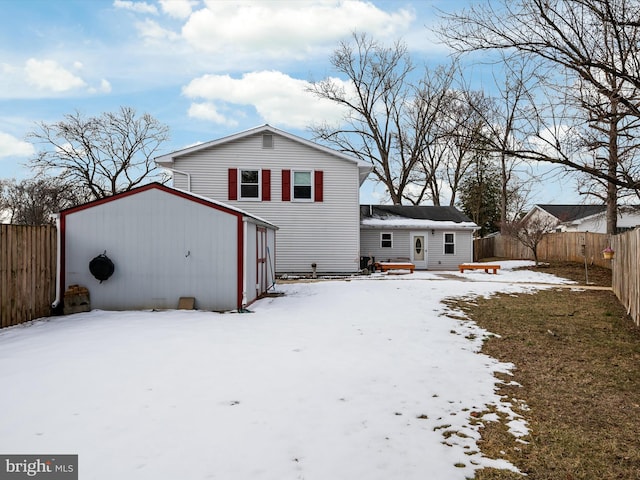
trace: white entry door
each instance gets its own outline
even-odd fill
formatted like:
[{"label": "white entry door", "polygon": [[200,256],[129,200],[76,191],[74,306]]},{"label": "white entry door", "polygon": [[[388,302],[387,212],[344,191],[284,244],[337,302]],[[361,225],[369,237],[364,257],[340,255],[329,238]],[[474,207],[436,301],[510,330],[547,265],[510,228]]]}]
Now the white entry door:
[{"label": "white entry door", "polygon": [[411,239],[411,261],[417,268],[422,269],[427,269],[427,244],[426,246],[427,238],[424,233],[411,233],[410,237]]}]

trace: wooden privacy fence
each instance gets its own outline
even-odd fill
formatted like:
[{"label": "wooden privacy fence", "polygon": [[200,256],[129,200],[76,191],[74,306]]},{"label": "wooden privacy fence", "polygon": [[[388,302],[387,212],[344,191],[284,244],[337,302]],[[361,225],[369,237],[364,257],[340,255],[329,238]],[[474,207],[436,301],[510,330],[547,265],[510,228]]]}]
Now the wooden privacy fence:
[{"label": "wooden privacy fence", "polygon": [[19,324],[36,318],[50,315],[51,305],[55,298],[56,282],[56,253],[57,243],[56,228],[52,226],[30,226],[1,224],[0,229],[0,328]]},{"label": "wooden privacy fence", "polygon": [[[611,235],[583,232],[551,233],[545,236],[538,248],[539,261],[549,261],[553,260],[577,262],[585,262],[585,257],[589,263],[612,269],[612,289],[637,326],[640,327],[640,228],[618,235]],[[513,238],[497,236],[474,240],[474,260],[478,261],[486,258],[495,257],[514,259],[533,259],[532,251]],[[612,260],[603,258],[602,252],[608,245],[616,252]]]},{"label": "wooden privacy fence", "polygon": [[[585,257],[589,263],[607,268],[611,268],[610,260],[603,259],[602,250],[609,245],[611,236],[604,234],[585,232],[564,232],[546,234],[538,247],[538,258],[541,262],[555,260],[577,262],[585,262]],[[495,236],[474,240],[474,260],[478,261],[484,258],[497,257],[513,259],[533,259],[533,254],[531,250],[523,245],[516,239],[506,236],[497,235]]]},{"label": "wooden privacy fence", "polygon": [[612,264],[612,286],[614,292],[638,327],[640,327],[640,233],[640,229],[636,229],[613,237],[611,246],[615,252],[614,258],[610,261]]}]

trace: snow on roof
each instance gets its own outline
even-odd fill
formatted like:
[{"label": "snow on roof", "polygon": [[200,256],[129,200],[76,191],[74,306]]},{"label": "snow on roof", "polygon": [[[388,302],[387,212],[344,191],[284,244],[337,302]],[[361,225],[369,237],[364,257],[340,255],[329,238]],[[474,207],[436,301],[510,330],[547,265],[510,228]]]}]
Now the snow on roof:
[{"label": "snow on roof", "polygon": [[453,229],[474,230],[479,227],[473,222],[463,222],[445,221],[429,220],[411,219],[400,217],[386,217],[384,218],[369,218],[361,220],[361,225],[367,227],[403,228],[430,229]]},{"label": "snow on roof", "polygon": [[446,206],[415,206],[393,205],[360,205],[361,226],[367,227],[434,229],[476,230],[478,227],[469,217],[454,207]]}]

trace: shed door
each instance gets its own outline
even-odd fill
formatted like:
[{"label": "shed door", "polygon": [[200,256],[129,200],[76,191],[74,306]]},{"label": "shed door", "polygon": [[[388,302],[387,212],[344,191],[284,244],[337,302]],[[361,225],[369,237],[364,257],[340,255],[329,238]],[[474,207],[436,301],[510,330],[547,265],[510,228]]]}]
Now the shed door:
[{"label": "shed door", "polygon": [[265,293],[267,288],[267,256],[266,252],[267,248],[267,233],[266,228],[260,227],[256,229],[257,263],[256,281],[257,297]]},{"label": "shed door", "polygon": [[411,246],[412,250],[411,255],[411,260],[417,268],[422,268],[426,269],[427,265],[426,235],[423,233],[411,233]]}]

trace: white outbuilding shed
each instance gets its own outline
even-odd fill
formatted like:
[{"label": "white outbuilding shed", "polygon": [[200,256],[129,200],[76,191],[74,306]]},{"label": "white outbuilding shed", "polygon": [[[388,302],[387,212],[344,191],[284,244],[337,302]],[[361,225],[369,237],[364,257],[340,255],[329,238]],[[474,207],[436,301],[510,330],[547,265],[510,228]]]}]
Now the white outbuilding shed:
[{"label": "white outbuilding shed", "polygon": [[123,193],[62,211],[59,215],[59,276],[58,297],[73,284],[89,289],[91,308],[108,310],[161,309],[177,308],[181,297],[195,297],[195,309],[220,311],[244,308],[262,295],[274,284],[275,260],[273,256],[277,226],[231,206],[156,183],[152,183]]}]

